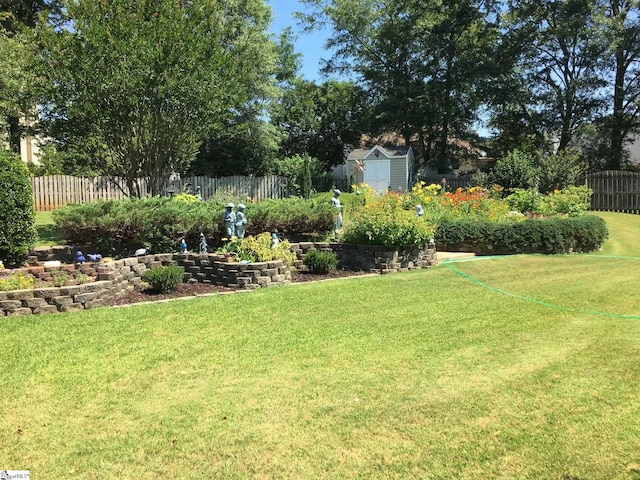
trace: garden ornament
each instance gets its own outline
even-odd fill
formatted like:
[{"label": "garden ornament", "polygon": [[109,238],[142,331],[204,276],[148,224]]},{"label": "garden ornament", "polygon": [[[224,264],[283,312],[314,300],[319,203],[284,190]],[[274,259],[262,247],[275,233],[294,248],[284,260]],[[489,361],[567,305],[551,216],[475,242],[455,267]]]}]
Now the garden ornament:
[{"label": "garden ornament", "polygon": [[280,241],[276,233],[272,233],[271,236],[271,242],[270,247],[273,249],[277,247],[280,242]]},{"label": "garden ornament", "polygon": [[225,211],[222,217],[225,229],[225,234],[229,239],[235,235],[235,231],[236,215],[233,211],[234,205],[233,203],[228,203]]},{"label": "garden ornament", "polygon": [[187,253],[187,244],[184,238],[181,238],[180,243],[180,253]]},{"label": "garden ornament", "polygon": [[415,209],[416,211],[416,216],[421,217],[425,214],[423,207],[420,205],[416,205]]},{"label": "garden ornament", "polygon": [[202,254],[206,254],[207,252],[207,247],[208,247],[205,235],[203,234],[205,233],[200,233],[199,253]]},{"label": "garden ornament", "polygon": [[76,251],[74,260],[75,260],[76,263],[84,263],[86,259],[85,258],[85,257],[81,251]]},{"label": "garden ornament", "polygon": [[337,238],[339,229],[342,225],[342,212],[341,214],[342,207],[341,203],[338,197],[342,192],[338,189],[334,189],[333,192],[334,196],[331,199],[331,205],[337,210],[337,214],[334,221],[334,238]]},{"label": "garden ornament", "polygon": [[201,192],[201,188],[199,185],[195,187],[195,195],[199,201],[203,201],[203,198]]},{"label": "garden ornament", "polygon": [[90,262],[100,262],[102,259],[102,255],[100,254],[87,254],[87,256],[86,256]]},{"label": "garden ornament", "polygon": [[135,256],[143,256],[147,254],[147,249],[145,248],[140,248],[135,251]]},{"label": "garden ornament", "polygon": [[240,239],[244,238],[245,234],[245,230],[247,222],[246,216],[244,212],[246,208],[244,204],[239,204],[237,208],[235,228],[235,236]]}]

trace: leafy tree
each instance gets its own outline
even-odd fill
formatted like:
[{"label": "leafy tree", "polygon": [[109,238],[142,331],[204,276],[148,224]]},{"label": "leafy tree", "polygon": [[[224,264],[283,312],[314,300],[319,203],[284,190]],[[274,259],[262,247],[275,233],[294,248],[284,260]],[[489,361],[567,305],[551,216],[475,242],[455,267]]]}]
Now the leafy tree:
[{"label": "leafy tree", "polygon": [[365,94],[362,90],[350,82],[331,80],[319,84],[299,78],[291,82],[291,87],[285,89],[280,103],[272,109],[272,120],[276,126],[282,130],[285,136],[280,151],[283,157],[306,154],[318,159],[326,168],[339,164],[344,160],[348,146],[358,143],[366,126],[367,111]]},{"label": "leafy tree", "polygon": [[[547,135],[558,138],[557,150],[562,150],[568,147],[577,130],[597,117],[604,105],[600,89],[605,85],[603,78],[603,55],[605,46],[595,21],[593,0],[511,0],[507,17],[507,31],[504,37],[510,41],[510,46],[521,45],[519,51],[511,51],[517,58],[514,68],[515,76],[510,76],[509,81],[514,82],[517,102],[511,111],[517,113],[514,120],[530,126],[538,122]],[[530,132],[523,131],[529,134],[536,134],[535,130]],[[502,121],[509,117],[502,115]]]},{"label": "leafy tree", "polygon": [[274,47],[266,31],[270,18],[270,10],[262,0],[230,0],[223,3],[206,0],[179,2],[168,0],[145,0],[137,2],[126,0],[84,0],[80,2],[69,0],[64,3],[66,27],[42,37],[44,69],[52,88],[46,97],[46,117],[64,127],[69,137],[91,138],[101,153],[94,166],[105,175],[124,177],[130,193],[141,195],[136,178],[146,178],[152,195],[160,193],[164,182],[173,171],[184,172],[196,155],[203,139],[221,131],[245,108],[261,109],[261,101],[273,87],[271,76],[275,59]]},{"label": "leafy tree", "polygon": [[427,161],[432,161],[442,171],[450,167],[449,136],[461,135],[469,129],[476,117],[494,68],[494,55],[497,38],[497,3],[493,1],[462,0],[392,1],[356,1],[302,0],[314,10],[305,19],[310,25],[327,24],[334,30],[327,44],[337,52],[327,65],[328,71],[349,72],[363,82],[375,105],[375,125],[379,131],[392,130],[402,135],[406,141],[417,135]]},{"label": "leafy tree", "polygon": [[611,115],[605,118],[605,123],[610,131],[610,150],[606,167],[612,169],[619,169],[624,165],[625,155],[624,143],[631,131],[639,126],[640,121],[640,2],[636,0],[605,0],[600,2],[601,12],[600,20],[609,46],[610,64],[613,79],[611,103]]}]

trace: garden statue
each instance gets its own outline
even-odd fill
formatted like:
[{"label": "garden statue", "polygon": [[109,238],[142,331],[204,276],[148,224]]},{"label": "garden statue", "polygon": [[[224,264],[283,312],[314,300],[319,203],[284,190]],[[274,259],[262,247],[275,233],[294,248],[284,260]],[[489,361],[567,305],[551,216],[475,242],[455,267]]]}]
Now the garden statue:
[{"label": "garden statue", "polygon": [[233,203],[228,203],[225,211],[222,218],[224,225],[225,229],[225,233],[228,239],[230,239],[235,235],[235,231],[236,215],[233,211],[234,205]]},{"label": "garden statue", "polygon": [[422,206],[420,205],[416,205],[415,209],[416,211],[416,216],[421,217],[424,215],[424,210]]},{"label": "garden statue", "polygon": [[199,201],[203,201],[204,200],[201,193],[201,188],[199,185],[195,187],[195,195]]},{"label": "garden statue", "polygon": [[199,253],[202,254],[206,254],[207,252],[207,247],[208,247],[205,235],[203,234],[205,233],[200,233]]},{"label": "garden statue", "polygon": [[187,244],[184,238],[181,238],[180,243],[180,253],[187,253]]},{"label": "garden statue", "polygon": [[280,241],[276,233],[272,233],[271,236],[271,242],[270,247],[273,249],[277,248],[277,247],[280,242]]},{"label": "garden statue", "polygon": [[246,208],[244,204],[239,204],[237,208],[235,228],[235,236],[240,239],[244,238],[245,234],[245,227],[247,223],[246,216],[244,212]]},{"label": "garden statue", "polygon": [[147,249],[145,248],[140,248],[135,251],[135,256],[143,256],[147,254]]},{"label": "garden statue", "polygon": [[337,238],[338,229],[342,226],[342,206],[338,196],[342,193],[339,189],[334,189],[333,192],[334,196],[331,199],[331,205],[337,210],[337,214],[335,218],[334,225],[334,238]]},{"label": "garden statue", "polygon": [[100,254],[87,254],[87,256],[86,256],[90,262],[100,262],[102,259],[102,255]]},{"label": "garden statue", "polygon": [[84,263],[85,261],[85,257],[81,251],[76,251],[74,259],[76,263]]}]

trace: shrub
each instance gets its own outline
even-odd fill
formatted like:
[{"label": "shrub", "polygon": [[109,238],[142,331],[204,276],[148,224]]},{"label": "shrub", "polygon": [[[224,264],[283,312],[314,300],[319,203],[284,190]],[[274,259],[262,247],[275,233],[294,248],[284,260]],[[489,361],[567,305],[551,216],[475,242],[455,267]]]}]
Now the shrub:
[{"label": "shrub", "polygon": [[69,280],[69,276],[68,272],[59,270],[61,271],[56,271],[52,272],[52,283],[54,287],[61,287],[66,286]]},{"label": "shrub", "polygon": [[532,188],[536,188],[539,180],[539,170],[535,165],[535,158],[529,154],[518,150],[514,150],[508,153],[506,157],[498,160],[491,174],[491,182],[501,186],[505,189],[520,188],[527,189]]},{"label": "shrub", "polygon": [[333,226],[334,211],[329,202],[325,202],[319,199],[303,199],[294,197],[280,200],[266,200],[255,205],[247,212],[248,225],[246,230],[248,235],[257,235],[263,232],[278,232],[280,236],[289,237],[302,237],[329,232]]},{"label": "shrub", "polygon": [[182,281],[184,274],[184,269],[181,267],[173,265],[158,267],[154,267],[146,271],[144,275],[144,280],[149,283],[152,289],[160,293],[167,293],[175,290],[178,284]]},{"label": "shrub", "polygon": [[290,248],[290,243],[286,240],[282,240],[273,248],[271,234],[266,231],[256,236],[249,236],[242,239],[234,238],[220,249],[221,252],[228,253],[232,255],[236,261],[246,260],[252,262],[262,262],[276,260],[281,260],[292,265],[295,258]]},{"label": "shrub", "polygon": [[606,224],[601,218],[591,215],[578,217],[535,219],[527,219],[520,222],[498,223],[463,220],[447,222],[443,222],[436,227],[435,236],[436,244],[444,246],[448,249],[489,253],[559,253],[595,251],[599,248],[608,236]]},{"label": "shrub", "polygon": [[34,226],[35,218],[31,185],[28,171],[18,156],[6,151],[0,145],[0,259],[6,267],[21,266],[26,259],[27,254],[34,244],[36,239],[36,231]]},{"label": "shrub", "polygon": [[311,250],[305,256],[303,261],[305,266],[308,268],[310,273],[317,274],[325,274],[336,269],[337,265],[337,258],[334,252]]},{"label": "shrub", "polygon": [[589,208],[592,190],[585,186],[571,186],[563,189],[554,191],[547,194],[543,195],[532,189],[515,189],[513,193],[505,198],[512,210],[528,214],[552,216],[556,215],[573,216],[583,215]]},{"label": "shrub", "polygon": [[152,253],[177,251],[178,240],[184,237],[188,245],[198,245],[201,231],[212,243],[220,237],[219,226],[225,204],[219,201],[192,202],[156,197],[154,198],[99,201],[78,205],[68,205],[54,212],[54,219],[67,243],[80,246],[91,245],[98,252],[104,255],[128,255],[145,246]]},{"label": "shrub", "polygon": [[420,248],[427,244],[433,235],[433,229],[425,217],[416,217],[415,211],[403,209],[403,199],[400,195],[389,192],[379,198],[368,202],[363,208],[353,211],[346,222],[342,239],[348,243],[367,245],[378,245],[391,248],[410,248],[415,247]]},{"label": "shrub", "polygon": [[36,284],[36,279],[32,276],[28,276],[20,272],[19,273],[15,273],[3,278],[0,278],[0,291],[8,291],[30,289],[34,288]]}]

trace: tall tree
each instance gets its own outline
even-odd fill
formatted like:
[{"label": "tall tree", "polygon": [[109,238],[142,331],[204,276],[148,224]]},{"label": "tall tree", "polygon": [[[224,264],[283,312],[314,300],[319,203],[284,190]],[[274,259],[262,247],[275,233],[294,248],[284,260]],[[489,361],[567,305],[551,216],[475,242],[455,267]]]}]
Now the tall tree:
[{"label": "tall tree", "polygon": [[579,128],[592,122],[602,110],[604,103],[601,89],[605,84],[603,75],[605,43],[595,21],[594,1],[590,0],[511,0],[507,17],[508,35],[522,47],[517,54],[518,61],[515,66],[517,91],[524,93],[515,97],[530,99],[519,111],[523,114],[534,115],[548,135],[557,138],[557,149],[562,150],[568,147],[574,135]]},{"label": "tall tree", "polygon": [[606,124],[610,131],[610,151],[608,156],[609,160],[606,168],[615,169],[620,169],[623,163],[624,155],[624,144],[630,132],[640,125],[640,0],[605,0],[601,2],[602,13],[601,20],[609,46],[609,52],[611,60],[610,67],[613,72],[613,81],[611,109],[611,113],[607,120]]},{"label": "tall tree", "polygon": [[464,134],[471,126],[483,101],[484,91],[493,72],[494,46],[497,39],[497,21],[496,2],[476,0],[335,0],[302,0],[314,10],[306,19],[309,24],[323,22],[333,28],[333,35],[327,45],[335,48],[335,57],[326,65],[329,70],[341,72],[349,71],[364,83],[376,106],[377,130],[393,130],[401,134],[407,141],[416,135],[420,138],[426,159],[435,163],[441,171],[450,167],[449,136]]},{"label": "tall tree", "polygon": [[92,139],[92,144],[102,145],[104,154],[97,165],[104,174],[125,178],[129,191],[141,195],[136,178],[147,178],[151,195],[160,193],[165,180],[173,171],[184,172],[197,153],[202,140],[221,128],[241,110],[248,108],[260,109],[266,92],[273,87],[274,46],[266,30],[270,20],[270,10],[262,0],[230,0],[223,2],[200,0],[177,2],[170,0],[84,0],[80,2],[70,0],[64,3],[67,27],[43,38],[45,71],[52,87],[46,102],[48,118],[66,125],[73,136]]}]

